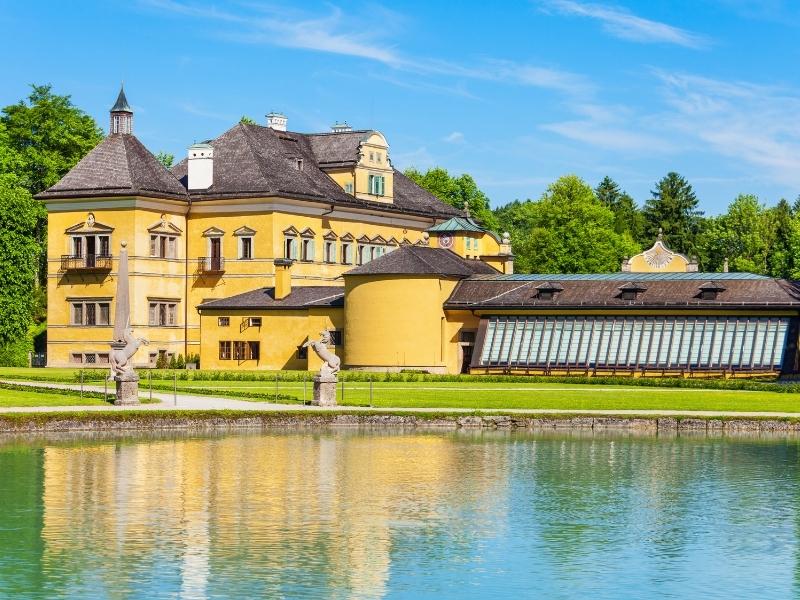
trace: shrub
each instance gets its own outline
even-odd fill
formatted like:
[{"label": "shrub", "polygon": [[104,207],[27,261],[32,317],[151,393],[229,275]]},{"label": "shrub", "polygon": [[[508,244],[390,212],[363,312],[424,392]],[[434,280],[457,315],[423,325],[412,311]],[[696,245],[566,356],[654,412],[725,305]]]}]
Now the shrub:
[{"label": "shrub", "polygon": [[184,358],[182,354],[178,354],[177,358],[175,360],[175,368],[181,370],[185,369],[186,365]]}]

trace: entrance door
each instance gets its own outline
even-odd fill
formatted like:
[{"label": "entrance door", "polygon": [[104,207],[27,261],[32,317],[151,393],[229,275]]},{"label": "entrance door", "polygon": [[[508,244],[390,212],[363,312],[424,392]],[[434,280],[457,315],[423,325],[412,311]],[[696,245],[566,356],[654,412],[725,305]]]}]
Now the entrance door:
[{"label": "entrance door", "polygon": [[465,374],[469,373],[469,370],[472,359],[474,346],[472,345],[461,345],[462,353],[462,358],[461,373]]},{"label": "entrance door", "polygon": [[210,238],[210,249],[211,253],[209,266],[211,271],[221,271],[221,242],[220,238],[213,237],[215,238]]},{"label": "entrance door", "polygon": [[86,236],[86,268],[92,268],[95,266],[96,250],[96,238],[93,236]]}]

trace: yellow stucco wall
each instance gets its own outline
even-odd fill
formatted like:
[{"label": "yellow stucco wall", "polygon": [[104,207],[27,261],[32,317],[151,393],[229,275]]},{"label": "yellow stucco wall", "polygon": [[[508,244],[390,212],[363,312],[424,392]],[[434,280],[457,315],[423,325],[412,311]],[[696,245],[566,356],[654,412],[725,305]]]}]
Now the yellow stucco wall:
[{"label": "yellow stucco wall", "polygon": [[[176,354],[185,352],[184,333],[185,264],[180,234],[178,238],[176,259],[149,258],[149,227],[159,223],[164,218],[185,232],[186,220],[182,210],[165,206],[154,208],[130,208],[135,198],[76,202],[73,211],[69,205],[48,212],[48,365],[53,366],[68,366],[72,352],[108,352],[114,326],[78,326],[70,324],[70,300],[85,299],[112,299],[116,292],[116,280],[120,243],[124,241],[128,242],[131,309],[131,326],[136,329],[137,334],[150,340],[150,346],[136,355],[136,365],[145,365],[148,361],[148,352],[162,349]],[[72,254],[71,237],[64,230],[86,221],[91,212],[97,224],[114,228],[110,233],[110,248],[113,259],[111,272],[61,271],[61,255]],[[175,327],[150,327],[148,321],[148,302],[150,298],[178,300],[177,323]],[[111,301],[111,321],[113,325],[114,301]],[[120,208],[107,207],[118,203]]]},{"label": "yellow stucco wall", "polygon": [[458,281],[434,276],[368,276],[352,275],[345,277],[345,294],[344,325],[347,337],[344,354],[346,368],[391,370],[422,369],[434,372],[452,372],[458,360],[458,349],[453,340],[460,326],[458,318],[449,322],[442,303],[451,293]]},{"label": "yellow stucco wall", "polygon": [[[307,360],[297,358],[297,348],[309,339],[318,339],[320,332],[325,329],[344,330],[343,308],[313,308],[289,310],[238,310],[204,309],[200,318],[201,342],[200,346],[201,368],[233,370],[245,369],[256,370],[318,370],[322,363],[313,351],[309,350]],[[219,341],[260,341],[260,361],[219,360]],[[262,327],[246,327],[247,317],[262,317]],[[229,326],[219,326],[219,317],[229,317]],[[330,347],[334,353],[341,353],[341,347]]]}]

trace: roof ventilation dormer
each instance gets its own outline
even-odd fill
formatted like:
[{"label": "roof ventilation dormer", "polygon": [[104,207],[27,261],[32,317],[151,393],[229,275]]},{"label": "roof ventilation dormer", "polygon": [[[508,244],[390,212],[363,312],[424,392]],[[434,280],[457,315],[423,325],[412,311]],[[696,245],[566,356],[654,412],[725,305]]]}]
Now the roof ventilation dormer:
[{"label": "roof ventilation dormer", "polygon": [[188,150],[187,171],[187,189],[192,190],[206,190],[212,186],[213,182],[213,156],[214,148],[207,142],[193,144]]},{"label": "roof ventilation dormer", "polygon": [[331,132],[336,133],[351,132],[352,128],[346,121],[338,122],[338,121],[331,126]]},{"label": "roof ventilation dormer", "polygon": [[709,281],[699,286],[699,292],[698,297],[702,300],[717,300],[719,294],[725,291],[727,289],[721,284],[714,281]]},{"label": "roof ventilation dormer", "polygon": [[266,115],[266,121],[267,127],[272,129],[276,131],[287,131],[287,126],[288,120],[285,114],[275,112],[271,112]]},{"label": "roof ventilation dormer", "polygon": [[628,282],[619,287],[620,292],[619,296],[622,300],[635,301],[640,293],[645,292],[648,288],[641,283],[635,282]]},{"label": "roof ventilation dormer", "polygon": [[541,300],[554,300],[557,294],[564,290],[562,285],[556,282],[552,282],[546,281],[536,286],[537,293],[536,295],[536,299]]}]

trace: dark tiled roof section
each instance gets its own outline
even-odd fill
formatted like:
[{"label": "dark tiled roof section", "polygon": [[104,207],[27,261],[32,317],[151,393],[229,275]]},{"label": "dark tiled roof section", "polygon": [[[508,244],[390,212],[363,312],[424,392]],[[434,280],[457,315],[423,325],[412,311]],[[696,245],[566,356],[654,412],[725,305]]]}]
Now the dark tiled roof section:
[{"label": "dark tiled roof section", "polygon": [[206,302],[198,306],[199,309],[220,309],[224,310],[243,309],[297,309],[315,307],[342,307],[344,303],[344,288],[340,286],[298,286],[293,288],[290,294],[281,300],[274,300],[274,288],[262,288],[225,298]]},{"label": "dark tiled roof section", "polygon": [[435,275],[459,277],[463,278],[480,273],[485,274],[498,273],[495,269],[482,261],[464,259],[450,250],[417,246],[401,246],[401,247],[367,263],[345,273],[345,276],[352,275],[388,275],[392,274],[421,275]]},{"label": "dark tiled roof section", "polygon": [[174,175],[161,164],[144,146],[136,137],[130,134],[115,134],[107,137],[91,151],[56,184],[36,197],[43,199],[102,196],[139,195],[161,197],[188,200],[186,191]]},{"label": "dark tiled roof section", "polygon": [[550,281],[557,281],[565,288],[554,296],[554,300],[541,300],[537,298],[536,287],[540,282],[536,280],[527,281],[476,277],[460,281],[445,305],[450,308],[516,308],[535,309],[572,308],[660,308],[669,307],[681,309],[720,307],[733,309],[750,307],[771,308],[789,307],[800,309],[800,288],[786,281],[768,278],[726,280],[726,289],[719,293],[716,300],[700,300],[700,288],[704,281],[696,279],[647,279],[647,289],[638,293],[635,300],[622,300],[618,280],[564,280],[552,275]]},{"label": "dark tiled roof section", "polygon": [[397,170],[394,170],[394,204],[402,209],[411,212],[430,213],[440,216],[460,216],[465,215],[462,211],[442,201]]},{"label": "dark tiled roof section", "polygon": [[357,131],[346,132],[311,134],[305,134],[318,163],[321,168],[331,168],[353,166],[357,163],[359,146],[363,142],[374,132],[370,130],[355,130]]},{"label": "dark tiled roof section", "polygon": [[[320,168],[312,139],[320,138],[331,139],[341,136],[351,141],[365,132],[350,132],[315,136],[291,132],[283,132],[257,125],[238,124],[210,143],[214,149],[214,183],[208,190],[190,192],[192,199],[197,201],[232,198],[284,196],[391,213],[402,213],[441,218],[464,213],[442,202],[395,170],[394,200],[392,204],[358,199],[347,193]],[[186,187],[187,183],[187,160],[183,159],[171,171]],[[298,170],[297,159],[303,159],[303,168]]]}]

